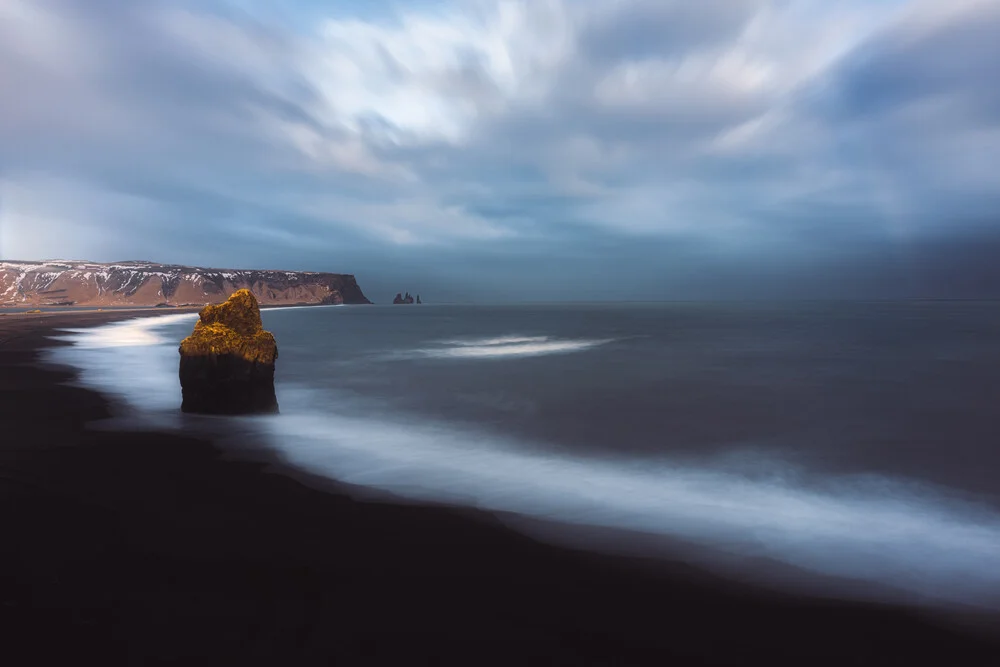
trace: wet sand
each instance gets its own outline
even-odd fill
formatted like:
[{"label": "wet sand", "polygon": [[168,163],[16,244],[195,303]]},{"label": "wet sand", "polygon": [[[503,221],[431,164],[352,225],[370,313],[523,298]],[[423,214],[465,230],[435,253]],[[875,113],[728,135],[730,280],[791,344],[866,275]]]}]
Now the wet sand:
[{"label": "wet sand", "polygon": [[179,312],[178,309],[13,315],[0,316],[0,418],[4,427],[0,449],[0,633],[7,664],[166,664],[555,664],[578,665],[649,664],[1000,664],[1000,626],[992,617],[944,617],[905,608],[791,596],[727,581],[684,565],[597,554],[543,544],[509,529],[495,517],[475,510],[355,500],[334,486],[283,468],[280,461],[229,462],[211,443],[179,432],[131,432],[100,430],[100,422],[119,408],[98,393],[72,386],[73,370],[42,365],[39,354],[55,328],[88,326],[127,317]]}]

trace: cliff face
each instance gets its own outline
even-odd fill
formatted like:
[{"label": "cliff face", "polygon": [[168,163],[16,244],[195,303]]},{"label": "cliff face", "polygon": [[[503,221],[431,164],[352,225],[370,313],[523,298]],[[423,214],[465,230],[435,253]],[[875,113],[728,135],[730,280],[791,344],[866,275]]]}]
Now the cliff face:
[{"label": "cliff face", "polygon": [[49,306],[58,305],[111,306],[200,305],[223,302],[238,289],[249,289],[261,305],[298,304],[370,304],[352,275],[325,273],[255,270],[227,270],[138,262],[104,264],[80,261],[58,261],[36,262],[4,261],[0,263],[0,306]]}]

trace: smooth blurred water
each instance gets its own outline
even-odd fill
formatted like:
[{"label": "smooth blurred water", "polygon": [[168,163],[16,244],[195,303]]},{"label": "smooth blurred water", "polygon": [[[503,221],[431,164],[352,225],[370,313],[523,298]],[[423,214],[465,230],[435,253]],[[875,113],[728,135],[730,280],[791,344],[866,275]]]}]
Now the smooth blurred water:
[{"label": "smooth blurred water", "polygon": [[[262,317],[278,340],[277,389],[281,415],[235,420],[265,439],[290,462],[331,478],[419,499],[462,503],[561,522],[617,528],[681,539],[749,559],[767,558],[820,574],[888,585],[917,595],[1000,608],[1000,310],[1000,304],[964,302],[809,304],[633,304],[522,306],[368,306],[266,310]],[[83,382],[114,392],[140,409],[145,419],[189,429],[204,424],[178,414],[177,344],[192,328],[194,315],[172,314],[72,334],[77,345],[55,353],[83,369]]]}]

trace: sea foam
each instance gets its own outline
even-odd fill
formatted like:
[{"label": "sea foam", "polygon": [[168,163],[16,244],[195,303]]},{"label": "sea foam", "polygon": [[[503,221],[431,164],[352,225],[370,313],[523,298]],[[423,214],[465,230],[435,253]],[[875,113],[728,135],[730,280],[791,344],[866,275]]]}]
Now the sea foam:
[{"label": "sea foam", "polygon": [[387,415],[379,419],[306,413],[260,422],[275,447],[293,464],[331,478],[420,500],[459,503],[489,510],[511,512],[550,521],[670,536],[737,555],[742,559],[767,559],[830,577],[859,579],[930,599],[1000,609],[1000,573],[995,559],[1000,550],[1000,516],[989,508],[957,500],[937,489],[882,477],[829,479],[820,488],[804,485],[795,469],[777,460],[772,465],[780,474],[765,479],[736,471],[678,465],[665,458],[634,460],[578,457],[546,452],[546,447],[508,440],[497,434],[445,424],[404,422]]},{"label": "sea foam", "polygon": [[71,328],[63,330],[71,335],[66,338],[78,348],[93,349],[141,346],[152,346],[165,341],[161,333],[162,329],[172,324],[197,319],[197,313],[174,313],[155,317],[139,318],[111,323],[100,327],[84,328]]},{"label": "sea foam", "polygon": [[415,352],[425,357],[438,358],[504,358],[553,354],[562,354],[581,351],[611,342],[607,339],[555,339],[545,336],[505,336],[501,337],[466,340],[450,340],[440,341],[438,347],[420,348]]}]

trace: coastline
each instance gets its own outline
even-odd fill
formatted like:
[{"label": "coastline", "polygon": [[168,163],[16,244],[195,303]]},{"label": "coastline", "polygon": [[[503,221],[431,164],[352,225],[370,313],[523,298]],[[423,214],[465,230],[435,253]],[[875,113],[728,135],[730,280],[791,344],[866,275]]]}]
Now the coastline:
[{"label": "coastline", "polygon": [[23,642],[42,665],[84,655],[115,664],[206,661],[275,664],[461,663],[652,664],[743,664],[758,659],[770,664],[940,662],[995,665],[1000,659],[998,637],[965,632],[927,614],[897,607],[796,597],[732,583],[688,568],[544,545],[507,528],[496,518],[477,510],[358,501],[300,473],[280,474],[281,461],[225,462],[211,443],[177,432],[96,431],[85,424],[111,415],[116,406],[98,393],[66,384],[74,372],[40,364],[40,349],[65,343],[48,338],[56,328],[93,326],[121,319],[183,312],[172,308],[61,313],[0,317],[0,409],[7,428],[0,454],[3,524],[8,527],[0,552],[0,621],[13,642]]}]

